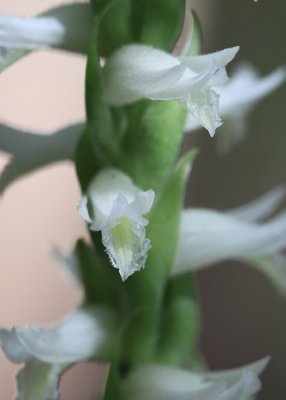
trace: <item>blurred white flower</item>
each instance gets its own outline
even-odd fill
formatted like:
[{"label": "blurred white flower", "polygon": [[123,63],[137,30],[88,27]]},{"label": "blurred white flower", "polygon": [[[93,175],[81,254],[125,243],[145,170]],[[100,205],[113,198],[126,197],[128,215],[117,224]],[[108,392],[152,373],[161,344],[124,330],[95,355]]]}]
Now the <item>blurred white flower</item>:
[{"label": "blurred white flower", "polygon": [[[247,64],[242,64],[235,71],[226,85],[215,89],[220,96],[219,112],[222,118],[226,123],[226,132],[222,132],[216,137],[220,142],[220,146],[226,149],[244,137],[246,130],[246,121],[248,116],[258,101],[267,96],[284,83],[286,79],[286,68],[279,68],[264,77],[260,77],[257,71],[251,66]],[[186,132],[190,132],[199,128],[200,124],[190,113],[187,118],[185,128]]]},{"label": "blurred white flower", "polygon": [[128,376],[124,386],[124,400],[248,400],[254,394],[258,392],[261,386],[258,376],[265,368],[268,362],[268,357],[259,361],[237,369],[214,372],[197,373],[186,370],[164,366],[152,365],[139,368],[135,370]]},{"label": "blurred white flower", "polygon": [[204,209],[187,209],[182,212],[180,231],[175,263],[173,270],[174,275],[190,271],[196,271],[222,261],[230,259],[245,261],[250,264],[256,266],[270,277],[280,290],[285,292],[286,286],[286,265],[282,268],[283,258],[280,253],[286,248],[286,211],[264,223],[255,221],[264,218],[274,211],[274,206],[279,204],[285,194],[285,189],[281,187],[247,206],[226,212]]},{"label": "blurred white flower", "polygon": [[286,185],[282,184],[267,192],[255,200],[244,205],[226,211],[226,213],[234,217],[248,221],[259,221],[267,218],[276,211],[278,207],[282,204],[286,197]]},{"label": "blurred white flower", "polygon": [[14,363],[25,363],[24,367],[17,376],[18,386],[18,395],[17,400],[38,399],[45,399],[54,400],[58,399],[58,385],[61,373],[72,363],[94,357],[102,358],[108,348],[113,328],[113,320],[112,316],[108,310],[102,308],[98,308],[88,311],[80,310],[75,312],[53,328],[42,328],[35,326],[29,326],[25,331],[18,328],[14,328],[10,330],[0,329],[0,342],[2,349],[7,357]]},{"label": "blurred white flower", "polygon": [[81,198],[78,209],[81,216],[84,220],[90,224],[90,230],[102,231],[102,241],[105,246],[111,262],[113,266],[119,270],[122,280],[126,280],[130,275],[144,267],[148,251],[150,247],[150,242],[145,236],[145,227],[149,222],[142,216],[150,211],[154,198],[154,192],[151,190],[145,192],[138,188],[126,174],[114,168],[108,168],[100,171],[95,177],[88,188],[87,195]]},{"label": "blurred white flower", "polygon": [[240,47],[235,47],[207,55],[183,57],[176,57],[157,49],[144,45],[134,45],[125,45],[118,50],[108,59],[104,69],[106,96],[108,103],[113,106],[122,106],[145,98],[153,100],[178,100],[184,104],[195,119],[209,131],[210,135],[214,135],[216,129],[221,123],[218,113],[219,95],[214,89],[227,81],[225,67],[235,56]]},{"label": "blurred white flower", "polygon": [[53,134],[47,135],[39,134],[32,132],[28,132],[19,130],[0,123],[0,152],[4,152],[10,154],[11,158],[8,163],[1,172],[0,179],[0,193],[4,191],[13,181],[35,170],[52,163],[64,160],[72,160],[75,153],[76,147],[79,137],[82,132],[84,127],[83,122],[64,128]]},{"label": "blurred white flower", "polygon": [[47,47],[52,47],[70,51],[84,53],[86,52],[89,33],[92,25],[92,12],[89,4],[79,3],[75,3],[58,7],[47,12],[37,17],[17,17],[0,14],[0,72],[26,54],[30,51]]}]

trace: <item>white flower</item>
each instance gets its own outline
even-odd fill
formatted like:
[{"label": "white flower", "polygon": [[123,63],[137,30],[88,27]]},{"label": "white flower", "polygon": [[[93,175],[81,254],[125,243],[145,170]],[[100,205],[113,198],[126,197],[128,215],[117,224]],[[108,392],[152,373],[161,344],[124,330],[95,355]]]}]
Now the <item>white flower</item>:
[{"label": "white flower", "polygon": [[150,211],[154,198],[154,192],[151,190],[145,192],[136,186],[126,174],[114,168],[107,168],[99,172],[91,183],[88,189],[87,195],[81,199],[78,209],[81,216],[84,220],[90,224],[90,230],[102,231],[102,241],[105,246],[111,262],[114,267],[119,269],[122,280],[127,279],[130,275],[144,267],[147,255],[150,245],[150,241],[145,238],[145,227],[149,222],[142,216]]},{"label": "white flower", "polygon": [[258,221],[267,218],[274,213],[284,200],[286,196],[286,185],[279,185],[255,200],[242,206],[228,210],[226,213],[234,217],[248,221]]},{"label": "white flower", "polygon": [[108,310],[99,308],[88,311],[79,310],[68,317],[59,324],[52,328],[46,329],[35,326],[30,326],[24,330],[17,328],[9,330],[0,329],[0,342],[2,349],[7,357],[14,363],[25,363],[25,367],[20,372],[17,377],[18,385],[18,395],[17,400],[38,399],[47,399],[54,400],[58,399],[58,385],[61,373],[72,363],[92,357],[102,357],[107,350],[111,339],[111,333],[113,330],[113,318]]},{"label": "white flower", "polygon": [[0,14],[0,72],[8,66],[32,50],[48,47],[53,47],[76,52],[85,53],[89,34],[92,24],[92,12],[89,4],[77,3],[58,7],[49,11],[44,14],[37,17],[17,17]]},{"label": "white flower", "polygon": [[274,211],[274,206],[279,204],[286,190],[282,187],[268,194],[249,206],[227,212],[221,212],[205,209],[189,209],[182,212],[180,231],[177,251],[173,274],[179,274],[190,270],[195,271],[222,261],[230,259],[241,260],[258,267],[268,275],[280,289],[285,292],[286,286],[286,274],[280,266],[284,259],[279,253],[286,248],[286,212],[265,222],[258,222],[253,219],[262,219]]},{"label": "white flower", "polygon": [[[259,101],[271,93],[285,82],[286,76],[286,68],[279,68],[264,77],[260,77],[257,71],[251,66],[247,64],[243,64],[237,68],[226,85],[216,89],[220,96],[219,112],[223,119],[230,124],[228,132],[218,136],[218,140],[225,142],[225,146],[228,146],[244,137],[246,125],[246,119],[258,101]],[[200,124],[190,113],[186,121],[185,130],[189,132],[199,128]]]},{"label": "white flower", "polygon": [[123,396],[125,400],[227,400],[247,400],[260,389],[261,385],[258,376],[264,369],[268,362],[268,357],[257,362],[237,369],[214,372],[197,373],[176,368],[154,365],[142,367],[134,371],[128,376],[124,386]]},{"label": "white flower", "polygon": [[215,130],[221,123],[218,113],[219,94],[213,89],[227,81],[225,67],[235,56],[240,47],[235,47],[207,55],[184,57],[176,57],[157,49],[144,45],[134,45],[125,46],[118,50],[108,59],[104,69],[106,88],[106,98],[111,106],[122,106],[144,98],[155,100],[171,100],[176,99],[182,102],[190,112],[209,132],[213,136]]},{"label": "white flower", "polygon": [[46,135],[22,131],[0,123],[0,150],[11,155],[11,158],[1,173],[0,178],[0,193],[4,191],[11,182],[37,169],[52,163],[64,160],[72,160],[75,152],[76,147],[79,137],[83,130],[84,125],[79,123],[60,130],[54,134]]}]

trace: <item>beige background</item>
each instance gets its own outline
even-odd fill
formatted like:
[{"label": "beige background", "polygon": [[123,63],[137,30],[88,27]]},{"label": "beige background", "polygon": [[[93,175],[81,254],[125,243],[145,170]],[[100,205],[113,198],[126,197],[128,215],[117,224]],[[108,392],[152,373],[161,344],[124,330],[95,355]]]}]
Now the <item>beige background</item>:
[{"label": "beige background", "polygon": [[[60,319],[78,305],[81,299],[81,290],[51,256],[51,249],[55,244],[67,252],[79,236],[85,234],[85,228],[76,211],[76,205],[80,197],[80,193],[73,166],[65,162],[40,171],[11,185],[0,200],[0,241],[1,245],[0,258],[0,327],[23,326],[28,323],[48,324]],[[40,51],[25,58],[0,75],[0,121],[25,129],[49,133],[65,125],[84,119],[84,77],[85,61],[83,57],[67,55],[59,52]],[[63,386],[63,399],[73,400],[86,400],[102,378],[103,370],[96,369],[97,382],[94,378],[94,367],[90,366],[82,366],[74,369]],[[0,13],[31,16],[38,13],[59,2],[50,0],[0,0]],[[8,400],[13,398],[15,365],[8,362],[0,351],[0,400]],[[8,158],[1,154],[0,163],[1,168],[7,162]],[[201,0],[196,2],[201,10],[203,4]]]}]

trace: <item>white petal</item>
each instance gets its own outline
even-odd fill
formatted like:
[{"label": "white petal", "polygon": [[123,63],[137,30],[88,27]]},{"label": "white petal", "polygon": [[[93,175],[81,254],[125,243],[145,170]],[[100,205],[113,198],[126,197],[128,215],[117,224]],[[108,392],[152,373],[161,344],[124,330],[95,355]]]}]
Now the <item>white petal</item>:
[{"label": "white petal", "polygon": [[160,50],[144,45],[127,45],[116,51],[108,60],[104,68],[106,99],[112,105],[118,106],[131,103],[142,98],[147,98],[159,91],[161,91],[176,83],[186,70],[186,67],[179,62],[176,58]]},{"label": "white petal", "polygon": [[228,80],[224,66],[233,59],[239,48],[235,48],[227,49],[220,52],[210,54],[201,56],[194,56],[182,58],[179,58],[183,64],[188,66],[181,78],[176,83],[171,85],[160,91],[159,90],[151,96],[149,98],[156,100],[179,99],[193,94],[203,89],[206,85],[211,86],[215,86],[223,84]]},{"label": "white petal", "polygon": [[[144,192],[134,185],[131,179],[125,174],[119,170],[114,168],[106,168],[99,172],[91,183],[88,189],[88,197],[92,205],[95,218],[94,221],[94,226],[99,230],[100,230],[111,221],[109,219],[111,215],[113,219],[119,216],[127,216],[124,211],[132,213],[132,206],[137,213],[139,219],[139,214],[143,214],[149,211],[151,207],[153,198],[153,191]],[[142,196],[148,198],[147,205],[145,201],[142,202]],[[122,202],[122,196],[125,200],[125,210]],[[118,215],[119,209],[123,213]],[[129,216],[134,219],[134,214]],[[135,202],[139,198],[141,199],[139,202]]]},{"label": "white petal", "polygon": [[4,15],[0,15],[0,46],[4,46],[17,49],[21,48],[33,50],[41,47],[52,46],[63,42],[65,31],[64,26],[58,21],[52,18],[47,17],[31,18],[24,18]]},{"label": "white petal", "polygon": [[208,54],[188,57],[181,57],[180,60],[182,60],[184,64],[188,65],[194,72],[199,72],[206,68],[210,64],[214,65],[217,71],[226,66],[230,62],[231,62],[239,50],[239,46],[236,47],[225,49],[224,50]]},{"label": "white petal", "polygon": [[163,90],[154,93],[148,97],[152,100],[180,100],[184,101],[184,98],[196,94],[205,87],[216,73],[216,69],[213,65],[209,65],[201,73],[195,74],[191,70],[186,70],[185,74],[173,85],[171,85]]},{"label": "white petal", "polygon": [[44,157],[44,149],[49,155],[48,157],[54,156],[55,159],[59,157],[71,159],[74,154],[76,145],[80,135],[84,127],[84,123],[79,123],[61,129],[54,133],[48,135],[40,133],[23,131],[0,123],[0,151],[2,151],[10,154],[17,158],[26,159],[33,157],[33,153],[37,153],[42,152],[41,157]]},{"label": "white petal", "polygon": [[135,194],[135,199],[137,205],[138,203],[140,211],[143,215],[149,212],[153,204],[154,200],[155,194],[153,190],[149,190],[145,192],[139,191],[136,193]]},{"label": "white petal", "polygon": [[110,319],[110,316],[101,310],[93,314],[83,311],[78,311],[71,315],[58,325],[53,328],[46,329],[35,326],[30,326],[25,330],[17,329],[17,336],[20,342],[24,347],[34,358],[47,363],[56,364],[62,364],[69,363],[85,359],[93,356],[97,356],[101,353],[103,346],[107,343],[109,333],[105,325],[104,319]]},{"label": "white petal", "polygon": [[273,189],[254,201],[240,207],[228,210],[226,213],[242,220],[251,221],[255,222],[264,219],[268,217],[273,213],[286,197],[286,185],[280,185]]},{"label": "white petal", "polygon": [[243,373],[249,371],[256,375],[260,375],[265,369],[270,361],[270,357],[266,357],[264,358],[249,364],[236,368],[224,370],[204,372],[201,373],[201,376],[205,379],[211,382],[216,382],[222,379],[225,381],[228,387],[236,383],[241,377]]},{"label": "white petal", "polygon": [[221,153],[226,153],[235,145],[244,139],[247,133],[247,126],[246,119],[258,101],[262,99],[271,93],[285,82],[286,78],[286,68],[279,68],[267,76],[260,78],[256,70],[252,67],[248,65],[241,65],[233,75],[229,82],[226,86],[218,88],[218,91],[221,95],[220,108],[220,112],[225,122],[224,127],[227,129],[222,129],[220,134],[217,139],[218,149]]},{"label": "white petal", "polygon": [[260,381],[256,375],[251,372],[243,372],[242,376],[238,382],[231,387],[225,390],[219,398],[218,400],[249,400],[250,396],[251,396],[259,391],[261,387]]},{"label": "white petal", "polygon": [[[85,39],[87,39],[87,35],[90,28],[87,23],[92,21],[90,6],[82,4],[75,4],[56,8],[47,12],[45,16],[41,16],[34,18],[9,16],[7,15],[0,15],[0,46],[10,48],[32,50],[44,47],[59,47],[70,46],[72,39],[79,42],[82,40],[83,31],[85,34]],[[81,24],[82,29],[78,31],[76,22]],[[75,42],[75,47],[79,44]]]},{"label": "white petal", "polygon": [[222,123],[218,113],[219,103],[219,98],[218,94],[214,91],[209,89],[205,89],[205,90],[195,93],[189,96],[186,102],[186,106],[194,118],[204,127],[208,130],[210,136],[214,136],[215,131]]},{"label": "white petal", "polygon": [[87,196],[83,196],[80,200],[78,205],[77,208],[78,211],[82,219],[88,223],[92,223],[92,220],[89,214],[88,205],[88,200]]},{"label": "white petal", "polygon": [[14,329],[9,330],[1,329],[0,332],[0,342],[2,349],[6,356],[8,358],[13,362],[18,363],[22,363],[27,361],[31,358],[31,354],[30,353],[23,345],[19,340],[16,330]]},{"label": "white petal", "polygon": [[225,72],[220,70],[233,58],[238,50],[238,48],[229,49],[209,55],[198,57],[189,57],[179,59],[162,51],[149,46],[139,45],[129,45],[121,48],[110,57],[106,64],[104,70],[106,85],[106,99],[112,105],[121,105],[128,104],[137,100],[145,98],[157,100],[182,99],[202,89],[213,80],[214,84],[221,83],[222,79],[225,80]]},{"label": "white petal", "polygon": [[229,78],[227,72],[225,68],[221,68],[223,69],[218,70],[215,74],[211,79],[209,85],[213,87],[219,87],[225,85],[229,80]]},{"label": "white petal", "polygon": [[216,372],[196,373],[186,370],[164,366],[152,365],[139,368],[132,371],[125,382],[123,390],[125,400],[150,400],[148,399],[164,400],[246,400],[260,389],[260,382],[257,376],[263,371],[267,364],[268,358],[256,362],[236,369]]},{"label": "white petal", "polygon": [[203,379],[199,375],[183,370],[175,368],[160,366],[146,366],[133,371],[128,377],[123,388],[124,399],[129,400],[203,400],[209,400],[218,399],[218,395],[224,390],[224,383],[214,384],[203,382]]},{"label": "white petal", "polygon": [[108,310],[101,308],[96,308],[91,311],[86,311],[80,310],[71,315],[58,325],[53,328],[47,329],[31,326],[25,330],[15,329],[9,330],[0,330],[0,337],[2,349],[10,360],[16,363],[27,363],[17,376],[18,390],[18,395],[17,400],[34,400],[45,399],[54,400],[58,399],[58,387],[60,375],[71,363],[93,357],[101,357],[108,349],[111,339],[111,334],[114,330],[113,321],[113,317]]},{"label": "white petal", "polygon": [[223,116],[239,115],[250,112],[253,105],[258,101],[272,92],[282,84],[285,82],[286,76],[286,68],[279,68],[268,75],[260,78],[256,70],[252,67],[248,65],[241,65],[232,76],[228,84],[220,90],[221,94],[220,111]]},{"label": "white petal", "polygon": [[[219,112],[223,119],[226,118],[237,118],[241,119],[247,116],[258,101],[271,93],[285,82],[286,78],[286,68],[279,68],[264,77],[260,77],[255,69],[251,66],[247,64],[241,64],[236,70],[231,77],[228,83],[224,86],[216,87],[216,89],[220,95],[220,101]],[[188,132],[198,129],[200,125],[193,117],[191,114],[187,118],[185,126],[185,131]],[[236,130],[232,123],[232,129],[235,129],[237,135],[240,137],[245,130],[237,129]],[[202,68],[206,64],[199,64],[198,67]],[[237,121],[234,125],[240,126]],[[216,86],[214,82],[210,83]],[[220,86],[219,81],[217,86]]]},{"label": "white petal", "polygon": [[133,221],[128,218],[120,217],[113,225],[105,227],[102,232],[102,241],[106,249],[113,267],[117,268],[123,281],[124,281],[134,273],[144,268],[148,252],[151,246],[150,240],[146,239],[144,226]]},{"label": "white petal", "polygon": [[286,246],[286,213],[282,214],[266,223],[262,224],[256,224],[237,219],[224,213],[205,209],[192,209],[183,211],[182,215],[179,239],[175,264],[173,273],[176,274],[190,270],[196,270],[227,259],[238,259],[246,260],[250,258],[274,255]]},{"label": "white petal", "polygon": [[5,190],[9,184],[20,177],[46,165],[63,160],[71,160],[73,159],[77,143],[80,135],[83,129],[83,124],[78,124],[62,129],[55,133],[50,135],[37,134],[18,130],[2,124],[0,124],[0,150],[8,153],[13,156],[2,172],[0,182],[0,192]]},{"label": "white petal", "polygon": [[[0,72],[33,50],[45,47],[55,47],[70,51],[84,53],[86,52],[89,33],[93,24],[91,8],[89,4],[77,3],[61,6],[51,10],[40,16],[32,18],[23,18],[4,15],[0,15]],[[77,29],[80,24],[81,29]]]}]

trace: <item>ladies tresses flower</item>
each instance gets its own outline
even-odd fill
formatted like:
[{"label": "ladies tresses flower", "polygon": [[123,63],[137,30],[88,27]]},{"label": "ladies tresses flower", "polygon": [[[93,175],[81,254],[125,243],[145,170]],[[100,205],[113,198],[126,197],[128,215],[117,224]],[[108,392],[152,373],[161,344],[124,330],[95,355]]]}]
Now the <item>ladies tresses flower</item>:
[{"label": "ladies tresses flower", "polygon": [[257,199],[245,205],[226,211],[226,215],[227,214],[240,219],[253,222],[262,220],[267,218],[274,213],[286,198],[286,185],[281,184],[263,195]]},{"label": "ladies tresses flower", "polygon": [[[180,232],[176,257],[173,274],[183,273],[190,270],[195,271],[219,262],[229,259],[243,260],[250,264],[258,267],[271,278],[281,291],[285,293],[286,285],[286,274],[281,267],[281,263],[284,259],[280,257],[280,252],[286,248],[286,212],[263,223],[253,222],[253,210],[258,220],[263,218],[274,210],[273,206],[281,200],[286,191],[280,188],[247,207],[234,210],[233,215],[231,211],[226,213],[204,209],[189,209],[182,212]],[[250,220],[246,219],[250,216]]]},{"label": "ladies tresses flower", "polygon": [[0,15],[0,72],[5,68],[32,50],[47,47],[53,47],[76,52],[85,53],[87,47],[88,37],[92,24],[92,13],[89,4],[77,3],[65,5],[51,10],[35,18],[24,18],[5,15]]},{"label": "ladies tresses flower", "polygon": [[176,99],[183,103],[195,119],[209,131],[210,135],[214,135],[216,129],[221,123],[218,113],[219,94],[213,89],[227,81],[225,67],[234,57],[240,47],[235,47],[207,55],[184,57],[176,57],[146,45],[126,45],[117,51],[108,59],[104,69],[106,88],[106,98],[111,106],[122,106],[144,98],[155,100],[171,100]]},{"label": "ladies tresses flower", "polygon": [[254,394],[258,392],[261,386],[258,376],[265,368],[268,362],[268,357],[259,361],[237,369],[224,371],[195,373],[190,371],[169,367],[152,365],[139,368],[130,374],[125,383],[123,394],[124,400],[210,400],[247,400]]},{"label": "ladies tresses flower", "polygon": [[96,308],[88,311],[81,310],[77,311],[53,328],[47,329],[31,326],[24,330],[18,328],[14,328],[10,330],[0,330],[0,343],[5,354],[13,363],[25,363],[25,367],[20,372],[17,377],[18,385],[18,400],[37,399],[45,399],[54,400],[58,399],[58,387],[60,376],[67,367],[72,363],[92,357],[102,357],[105,353],[109,345],[113,328],[113,318],[109,311],[105,309]]},{"label": "ladies tresses flower", "polygon": [[0,124],[0,150],[11,155],[11,158],[1,173],[0,178],[0,193],[4,192],[8,185],[17,179],[37,169],[52,163],[64,160],[72,160],[74,155],[79,137],[83,130],[84,125],[80,123],[64,128],[53,134],[48,135],[38,134],[30,132],[21,131],[6,125]]},{"label": "ladies tresses flower", "polygon": [[[243,138],[246,130],[246,119],[257,102],[268,95],[285,82],[286,78],[286,68],[279,68],[268,75],[264,77],[260,77],[257,71],[251,66],[247,64],[240,65],[225,86],[215,89],[220,95],[220,100],[219,111],[222,118],[231,123],[229,135],[219,135],[219,140],[225,143],[225,147]],[[189,132],[199,128],[200,126],[196,119],[190,113],[186,121],[185,130]]]},{"label": "ladies tresses flower", "polygon": [[87,192],[87,196],[82,197],[78,209],[81,216],[84,220],[90,224],[90,230],[102,231],[102,241],[105,246],[111,262],[114,267],[119,269],[122,280],[126,280],[130,275],[144,267],[147,255],[150,245],[150,241],[145,238],[145,227],[149,222],[142,216],[150,211],[154,198],[154,192],[151,190],[144,192],[134,185],[130,178],[125,174],[118,170],[113,168],[108,168],[100,171],[91,183]]}]

